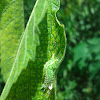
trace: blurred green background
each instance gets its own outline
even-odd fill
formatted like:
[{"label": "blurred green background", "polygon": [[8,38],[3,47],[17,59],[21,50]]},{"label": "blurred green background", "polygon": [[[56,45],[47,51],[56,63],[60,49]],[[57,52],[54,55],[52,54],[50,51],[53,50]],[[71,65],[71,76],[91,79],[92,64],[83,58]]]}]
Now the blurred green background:
[{"label": "blurred green background", "polygon": [[[61,0],[61,4],[60,9],[57,13],[57,16],[60,22],[61,23],[65,25],[65,30],[67,38],[67,43],[66,54],[64,60],[61,65],[59,69],[57,81],[57,100],[100,100],[100,0]],[[27,23],[28,19],[33,8],[33,6],[36,0],[24,0],[25,16],[25,23]],[[0,89],[0,93],[3,87],[2,79],[0,76],[0,85],[1,85]]]}]

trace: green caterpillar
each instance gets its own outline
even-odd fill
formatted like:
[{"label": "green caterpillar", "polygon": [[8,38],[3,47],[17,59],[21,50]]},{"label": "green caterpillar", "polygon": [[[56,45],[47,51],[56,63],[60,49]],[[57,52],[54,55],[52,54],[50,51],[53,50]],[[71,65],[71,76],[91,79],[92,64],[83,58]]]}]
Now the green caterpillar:
[{"label": "green caterpillar", "polygon": [[56,78],[56,74],[58,66],[57,65],[58,59],[55,59],[54,56],[54,54],[51,59],[49,61],[48,60],[44,66],[44,82],[42,86],[42,90],[43,88],[45,92],[47,89],[48,94],[49,94],[51,90],[52,90],[54,86],[53,83]]}]

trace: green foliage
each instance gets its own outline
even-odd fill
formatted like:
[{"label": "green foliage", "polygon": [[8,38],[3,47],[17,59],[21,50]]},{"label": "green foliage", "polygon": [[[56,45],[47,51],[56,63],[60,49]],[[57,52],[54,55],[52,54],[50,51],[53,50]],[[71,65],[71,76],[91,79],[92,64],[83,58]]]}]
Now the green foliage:
[{"label": "green foliage", "polygon": [[[59,69],[57,84],[58,84],[57,89],[57,100],[100,100],[100,78],[99,80],[100,74],[100,45],[99,47],[100,39],[100,0],[61,0],[61,8],[57,14],[60,21],[61,22],[65,25],[65,29],[67,37],[67,41],[66,56],[64,60]],[[29,16],[30,15],[34,4],[36,0],[24,0],[25,6],[25,23],[27,23]],[[4,83],[0,83],[1,87],[3,87]],[[1,6],[0,7],[2,7],[3,9],[4,6],[5,5]],[[0,0],[3,1],[5,0]],[[1,13],[1,9],[0,11]]]},{"label": "green foliage", "polygon": [[62,0],[61,4],[61,8],[59,12],[58,13],[58,17],[60,21],[65,24],[66,33],[67,37],[67,43],[66,56],[59,70],[58,77],[58,87],[57,92],[58,90],[57,100],[100,100],[100,78],[99,80],[100,74],[100,44],[99,46],[100,40],[100,19],[99,21],[100,15],[100,0]]},{"label": "green foliage", "polygon": [[[0,43],[1,50],[0,48],[1,63],[0,68],[1,66],[1,73],[3,77],[5,84],[4,88],[0,97],[0,100],[26,100],[26,99],[30,100],[35,99],[33,100],[42,99],[48,100],[48,99],[52,100],[54,99],[55,100],[55,95],[56,87],[54,87],[53,85],[53,89],[50,91],[50,95],[46,92],[45,94],[41,88],[43,84],[43,74],[46,74],[42,71],[45,65],[43,65],[51,59],[53,54],[54,54],[58,61],[56,64],[56,67],[61,63],[64,56],[65,55],[66,39],[64,31],[64,26],[60,25],[56,17],[56,13],[59,9],[59,0],[37,0],[35,5],[28,22],[24,31],[23,5],[23,1],[20,2],[20,0],[12,1],[8,0],[6,5],[5,1],[0,1],[0,4],[4,4],[5,8],[1,7],[0,10],[2,10],[0,19],[0,39],[1,45]],[[56,86],[56,76],[54,82],[55,86]],[[57,67],[56,72],[57,72],[58,67]],[[22,16],[19,15],[21,14]]]},{"label": "green foliage", "polygon": [[37,0],[24,0],[24,9],[25,13],[24,14],[25,20],[25,24],[27,24],[28,20],[33,8],[36,1]]},{"label": "green foliage", "polygon": [[60,63],[58,62],[59,60],[54,57],[54,54],[51,59],[49,61],[48,60],[44,66],[44,70],[43,68],[44,72],[44,84],[43,82],[42,89],[45,91],[43,92],[48,91],[48,95],[52,89],[52,88],[56,86],[55,83],[56,75],[58,70],[57,70],[59,66],[56,64]]}]

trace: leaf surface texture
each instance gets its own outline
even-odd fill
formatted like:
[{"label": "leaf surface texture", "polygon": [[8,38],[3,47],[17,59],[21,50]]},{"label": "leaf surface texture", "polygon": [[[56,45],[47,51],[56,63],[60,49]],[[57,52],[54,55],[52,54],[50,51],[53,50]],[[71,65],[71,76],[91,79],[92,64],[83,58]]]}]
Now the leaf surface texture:
[{"label": "leaf surface texture", "polygon": [[[35,5],[28,22],[25,30],[22,34],[21,38],[19,40],[18,45],[16,48],[16,52],[14,55],[13,61],[12,62],[10,66],[10,71],[8,72],[9,77],[8,77],[3,74],[4,77],[6,77],[5,82],[6,80],[6,84],[2,93],[0,100],[6,100],[4,99],[11,100],[41,100],[54,99],[55,97],[55,90],[52,90],[51,95],[47,96],[49,95],[47,93],[43,93],[43,89],[42,91],[41,88],[43,81],[43,70],[44,64],[52,57],[53,53],[59,61],[58,65],[60,64],[63,58],[65,53],[66,41],[64,30],[64,26],[60,25],[56,17],[56,13],[59,9],[59,0],[37,0]],[[1,62],[1,67],[4,62],[4,60],[2,64]],[[8,52],[12,53],[12,50]],[[18,7],[21,4],[19,3]],[[20,2],[18,1],[20,0],[16,0],[16,1]]]}]

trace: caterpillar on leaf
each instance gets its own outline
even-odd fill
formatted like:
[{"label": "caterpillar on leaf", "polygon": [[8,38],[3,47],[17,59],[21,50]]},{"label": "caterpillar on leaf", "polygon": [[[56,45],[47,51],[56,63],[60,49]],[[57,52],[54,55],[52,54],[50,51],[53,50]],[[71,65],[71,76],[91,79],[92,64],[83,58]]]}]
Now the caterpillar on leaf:
[{"label": "caterpillar on leaf", "polygon": [[54,88],[54,84],[53,84],[56,78],[56,74],[58,67],[57,65],[58,59],[54,58],[54,54],[51,59],[45,63],[43,71],[44,71],[44,82],[41,88],[42,90],[43,88],[44,93],[47,89],[48,95],[53,88]]}]

